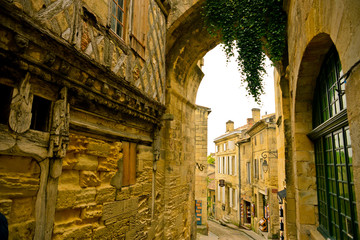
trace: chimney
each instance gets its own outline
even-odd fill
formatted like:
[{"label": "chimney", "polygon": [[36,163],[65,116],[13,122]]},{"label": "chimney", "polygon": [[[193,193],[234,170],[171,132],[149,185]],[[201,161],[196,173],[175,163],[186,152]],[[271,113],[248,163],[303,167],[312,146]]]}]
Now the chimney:
[{"label": "chimney", "polygon": [[247,125],[250,126],[254,124],[254,119],[252,118],[247,118]]},{"label": "chimney", "polygon": [[226,132],[230,132],[234,130],[234,122],[230,120],[226,122]]},{"label": "chimney", "polygon": [[252,111],[252,117],[255,123],[259,121],[260,119],[260,109],[256,108],[253,108]]}]

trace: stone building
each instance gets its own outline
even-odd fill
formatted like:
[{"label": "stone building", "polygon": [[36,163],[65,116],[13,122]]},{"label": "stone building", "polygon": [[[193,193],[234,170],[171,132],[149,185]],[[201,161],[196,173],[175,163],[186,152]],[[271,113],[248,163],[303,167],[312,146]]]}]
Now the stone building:
[{"label": "stone building", "polygon": [[[186,171],[181,171],[164,160],[164,131],[160,131],[161,127],[167,124],[166,119],[172,119],[171,114],[165,114],[166,50],[166,35],[169,1],[141,0],[122,1],[68,0],[40,0],[18,1],[5,0],[0,2],[0,97],[0,167],[0,211],[8,218],[10,239],[189,239],[193,233],[194,211],[193,181],[195,168],[194,164],[186,164]],[[189,149],[190,155],[195,156],[195,150]],[[195,137],[187,143],[194,145]],[[183,162],[182,157],[173,161]],[[193,163],[193,159],[187,157],[188,161]]]},{"label": "stone building", "polygon": [[[215,174],[215,164],[208,164],[208,169],[207,174],[208,178],[207,195],[207,203],[208,213],[208,217],[215,217],[215,211],[216,195],[215,191],[216,187]],[[216,155],[212,153],[211,152],[210,156],[214,155],[213,157]]]},{"label": "stone building", "polygon": [[239,190],[238,185],[239,181],[238,176],[238,161],[236,153],[235,143],[241,130],[237,129],[235,131],[233,121],[229,120],[226,124],[226,133],[214,139],[215,147],[216,148],[215,155],[216,162],[215,167],[216,196],[215,213],[215,218],[226,221],[230,221],[234,223],[238,222],[239,217],[238,214],[238,192]]},{"label": "stone building", "polygon": [[[211,37],[204,26],[201,13],[202,0],[150,0],[106,1],[84,0],[0,0],[0,155],[0,210],[9,219],[10,239],[126,238],[131,239],[190,239],[195,237],[195,129],[196,93],[203,75],[197,63],[207,52],[220,43],[220,39]],[[287,192],[282,198],[284,228],[281,232],[286,239],[359,239],[360,195],[360,114],[358,92],[360,81],[359,59],[360,47],[360,2],[356,0],[303,0],[283,0],[284,9],[287,14],[287,49],[281,62],[277,64],[276,83],[276,110],[278,161],[278,188]],[[337,80],[331,85],[333,78],[326,80],[326,74],[333,74]],[[318,116],[320,106],[329,106],[322,108],[324,116]],[[331,86],[326,91],[322,86]]]},{"label": "stone building", "polygon": [[195,157],[196,162],[195,177],[195,209],[197,228],[197,232],[201,232],[202,234],[207,235],[208,233],[207,218],[208,215],[207,210],[207,196],[208,174],[207,149],[208,118],[208,116],[211,112],[211,109],[206,107],[200,106],[198,104],[196,111],[195,120],[196,118],[196,138],[195,142],[196,146],[196,153]]},{"label": "stone building", "polygon": [[285,239],[322,239],[326,238],[343,239],[359,239],[360,195],[360,134],[358,130],[360,125],[360,113],[358,91],[360,80],[359,55],[360,51],[360,29],[358,25],[360,18],[360,1],[346,0],[344,1],[284,1],[284,8],[288,16],[287,41],[288,46],[286,62],[281,68],[277,69],[275,85],[277,102],[276,106],[278,154],[279,158],[278,180],[279,190],[286,188],[286,196],[283,201],[285,226],[283,232]]},{"label": "stone building", "polygon": [[[246,182],[241,183],[241,187],[247,184],[251,186],[252,214],[252,227],[255,231],[269,239],[279,239],[279,205],[277,196],[278,188],[277,170],[278,170],[276,143],[276,133],[275,114],[270,114],[264,116],[248,129],[246,133],[248,134],[250,146],[247,148],[251,156],[249,160],[241,159],[241,164],[246,170]],[[248,214],[248,202],[241,202],[246,209],[243,215]],[[240,139],[239,148],[241,149],[242,145],[242,141]],[[263,222],[263,227],[258,223]],[[247,195],[245,199],[250,199]]]},{"label": "stone building", "polygon": [[[277,159],[277,152],[275,114],[260,116],[260,109],[254,108],[252,111],[252,118],[247,118],[247,124],[234,130],[232,121],[228,121],[226,127],[227,133],[218,137],[214,141],[216,145],[216,167],[215,171],[216,189],[216,218],[225,220],[229,219],[233,223],[250,228],[269,239],[275,239],[279,237],[279,206],[277,198],[277,186],[278,182],[277,175],[278,166]],[[266,218],[266,228],[261,231],[259,225],[260,220]],[[234,146],[232,147],[232,141],[234,141]]]},{"label": "stone building", "polygon": [[[246,130],[250,128],[254,122],[252,117],[247,119],[247,124],[238,128],[234,129],[234,122],[230,120],[226,123],[226,133],[214,139],[215,146],[216,150],[215,155],[215,181],[216,185],[215,190],[215,196],[216,200],[215,205],[215,217],[220,220],[229,221],[238,225],[240,220],[239,201],[239,192],[241,188],[239,186],[241,174],[239,174],[239,152],[236,146],[237,142],[241,139]],[[260,109],[253,109],[253,115],[259,113],[260,115]]]}]

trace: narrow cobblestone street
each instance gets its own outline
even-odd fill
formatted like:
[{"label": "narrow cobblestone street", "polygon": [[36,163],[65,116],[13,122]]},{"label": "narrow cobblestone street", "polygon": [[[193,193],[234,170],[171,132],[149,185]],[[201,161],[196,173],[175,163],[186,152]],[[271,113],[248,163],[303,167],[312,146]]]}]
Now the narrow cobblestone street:
[{"label": "narrow cobblestone street", "polygon": [[234,229],[224,226],[221,225],[212,221],[208,221],[209,231],[209,235],[207,236],[203,236],[205,235],[198,234],[197,239],[200,240],[243,240],[254,239],[258,240],[265,239],[259,236],[258,236],[254,233],[253,232],[251,236],[246,232],[249,230],[238,230]]}]

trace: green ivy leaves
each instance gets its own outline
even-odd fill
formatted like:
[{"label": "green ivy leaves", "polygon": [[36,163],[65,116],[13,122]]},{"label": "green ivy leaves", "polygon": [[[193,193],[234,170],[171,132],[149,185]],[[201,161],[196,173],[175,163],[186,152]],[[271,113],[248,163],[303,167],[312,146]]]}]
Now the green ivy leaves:
[{"label": "green ivy leaves", "polygon": [[246,89],[249,94],[253,96],[256,102],[260,103],[260,97],[264,92],[263,81],[262,77],[265,72],[264,67],[265,56],[264,52],[265,48],[271,61],[276,62],[281,60],[285,47],[286,16],[282,8],[282,0],[206,0],[203,9],[203,14],[210,34],[215,35],[220,34],[224,47],[225,52],[228,58],[234,56],[234,50],[239,54],[237,59],[239,70],[245,77],[242,81],[246,82]]}]

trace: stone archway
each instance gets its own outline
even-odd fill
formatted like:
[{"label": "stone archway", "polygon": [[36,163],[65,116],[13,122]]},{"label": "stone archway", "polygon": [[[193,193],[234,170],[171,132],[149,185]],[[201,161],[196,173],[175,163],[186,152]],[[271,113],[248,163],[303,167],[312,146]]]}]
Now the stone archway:
[{"label": "stone archway", "polygon": [[306,48],[301,61],[299,69],[294,97],[292,117],[293,145],[293,158],[292,165],[293,173],[290,177],[292,184],[288,188],[290,193],[287,200],[291,199],[296,203],[295,210],[296,217],[295,220],[298,237],[304,235],[311,230],[315,230],[318,224],[317,205],[318,205],[317,198],[316,175],[314,149],[313,143],[307,135],[313,130],[312,123],[312,108],[314,92],[317,78],[323,61],[326,54],[329,50],[333,43],[329,35],[322,33],[314,37],[309,43]]},{"label": "stone archway", "polygon": [[[165,151],[165,187],[164,199],[165,197],[165,239],[196,239],[195,220],[194,196],[195,180],[195,113],[196,107],[195,102],[198,87],[203,77],[203,73],[197,64],[200,59],[210,50],[220,43],[220,39],[211,37],[204,26],[201,14],[201,6],[204,1],[199,1],[190,8],[169,27],[167,33],[166,60],[167,77],[166,96],[166,112],[174,115],[174,120],[170,122],[165,122],[163,133],[163,148]],[[176,231],[179,227],[179,224],[183,226],[182,232]]]}]

